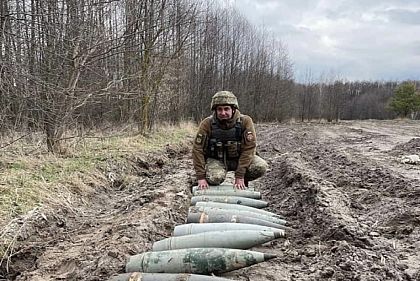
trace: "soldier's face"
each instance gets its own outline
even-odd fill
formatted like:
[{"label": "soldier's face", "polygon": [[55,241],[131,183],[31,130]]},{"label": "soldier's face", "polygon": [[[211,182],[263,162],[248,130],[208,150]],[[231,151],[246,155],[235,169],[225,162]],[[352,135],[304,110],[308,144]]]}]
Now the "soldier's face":
[{"label": "soldier's face", "polygon": [[222,106],[217,106],[216,109],[217,118],[220,120],[226,120],[231,119],[233,115],[233,111],[231,106],[225,105],[220,105]]}]

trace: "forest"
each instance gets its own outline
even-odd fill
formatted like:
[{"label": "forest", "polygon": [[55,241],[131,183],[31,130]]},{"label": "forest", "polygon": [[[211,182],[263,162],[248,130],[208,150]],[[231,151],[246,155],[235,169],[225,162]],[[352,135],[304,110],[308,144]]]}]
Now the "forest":
[{"label": "forest", "polygon": [[[210,97],[219,90],[230,90],[238,97],[241,112],[251,115],[256,122],[281,122],[287,120],[307,121],[316,120],[391,119],[399,116],[417,118],[418,107],[402,112],[391,110],[390,104],[396,90],[403,81],[349,81],[337,74],[327,74],[315,78],[309,70],[304,81],[297,81],[294,76],[294,66],[285,43],[262,27],[254,26],[234,8],[225,6],[216,1],[167,0],[2,0],[0,6],[0,134],[7,135],[10,131],[41,132],[45,134],[48,151],[60,152],[60,143],[68,129],[75,130],[81,135],[90,129],[132,123],[137,132],[144,134],[161,122],[173,124],[186,120],[198,121],[210,113]],[[410,81],[414,86],[419,82]]]}]

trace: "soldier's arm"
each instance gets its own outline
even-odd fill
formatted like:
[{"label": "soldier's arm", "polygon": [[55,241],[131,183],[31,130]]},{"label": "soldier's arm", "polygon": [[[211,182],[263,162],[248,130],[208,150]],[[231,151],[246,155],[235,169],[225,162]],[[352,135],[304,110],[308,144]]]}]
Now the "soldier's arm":
[{"label": "soldier's arm", "polygon": [[242,138],[241,154],[238,162],[238,166],[235,172],[235,178],[244,178],[246,170],[249,166],[255,154],[256,148],[256,134],[254,124],[250,116],[244,116],[242,121],[244,130]]},{"label": "soldier's arm", "polygon": [[192,157],[194,169],[198,180],[205,179],[206,174],[205,171],[205,152],[207,144],[209,133],[210,135],[210,125],[209,118],[206,118],[200,123],[198,131],[194,140],[192,152]]}]

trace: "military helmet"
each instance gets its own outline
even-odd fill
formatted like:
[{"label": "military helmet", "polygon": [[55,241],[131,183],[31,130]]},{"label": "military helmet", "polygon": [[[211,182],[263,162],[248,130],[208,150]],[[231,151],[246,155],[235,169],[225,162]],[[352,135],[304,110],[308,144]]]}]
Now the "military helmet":
[{"label": "military helmet", "polygon": [[236,97],[232,92],[228,91],[219,91],[212,97],[211,106],[211,110],[215,110],[216,107],[220,105],[230,105],[237,109],[239,109],[238,101]]}]

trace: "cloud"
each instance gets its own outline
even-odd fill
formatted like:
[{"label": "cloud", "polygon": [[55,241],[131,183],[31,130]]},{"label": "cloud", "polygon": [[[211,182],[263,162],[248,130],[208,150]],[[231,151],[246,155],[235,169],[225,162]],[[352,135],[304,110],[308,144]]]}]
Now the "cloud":
[{"label": "cloud", "polygon": [[413,66],[419,65],[420,44],[417,38],[420,33],[420,0],[385,0],[381,1],[373,0],[284,0],[280,1],[260,0],[237,0],[232,3],[255,25],[259,26],[263,25],[284,42],[288,47],[290,56],[294,62],[297,73],[303,73],[307,68],[311,68],[314,73],[328,72],[332,69],[341,73],[343,77],[360,80],[404,79],[406,77],[420,79],[420,70]]},{"label": "cloud", "polygon": [[409,25],[420,25],[420,9],[415,11],[403,9],[391,9],[386,12],[386,13],[392,21],[401,23]]}]

